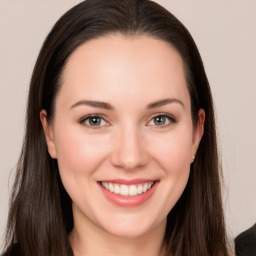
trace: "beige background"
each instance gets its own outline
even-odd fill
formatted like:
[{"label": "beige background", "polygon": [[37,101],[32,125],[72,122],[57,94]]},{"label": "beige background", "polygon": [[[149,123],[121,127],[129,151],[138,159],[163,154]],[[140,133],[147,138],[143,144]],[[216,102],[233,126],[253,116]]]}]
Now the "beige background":
[{"label": "beige background", "polygon": [[[256,169],[255,165],[256,155],[256,42],[256,1],[244,0],[235,1],[231,0],[158,0],[183,22],[193,36],[201,53],[211,85],[216,105],[218,129],[225,181],[225,210],[229,235],[233,237],[256,222]],[[0,213],[0,243],[2,242],[4,229],[7,218],[8,200],[14,172],[21,146],[24,128],[24,120],[27,90],[33,66],[43,40],[56,20],[67,10],[80,1],[62,0],[0,0],[0,123],[0,200],[1,204]]]}]

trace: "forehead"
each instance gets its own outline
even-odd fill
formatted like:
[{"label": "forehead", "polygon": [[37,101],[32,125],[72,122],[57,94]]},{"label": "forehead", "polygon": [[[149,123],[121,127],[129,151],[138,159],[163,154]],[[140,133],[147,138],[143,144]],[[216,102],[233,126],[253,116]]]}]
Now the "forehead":
[{"label": "forehead", "polygon": [[149,97],[146,99],[154,101],[157,97],[163,98],[168,91],[173,93],[169,96],[184,97],[188,94],[183,66],[183,62],[178,52],[167,42],[147,36],[128,36],[117,34],[97,38],[84,43],[73,52],[69,58],[62,76],[62,87],[59,94],[64,93],[80,98],[82,92],[88,97],[97,98],[97,101],[100,97],[109,96],[110,100],[121,95],[129,96],[135,100],[139,98],[143,95]]}]

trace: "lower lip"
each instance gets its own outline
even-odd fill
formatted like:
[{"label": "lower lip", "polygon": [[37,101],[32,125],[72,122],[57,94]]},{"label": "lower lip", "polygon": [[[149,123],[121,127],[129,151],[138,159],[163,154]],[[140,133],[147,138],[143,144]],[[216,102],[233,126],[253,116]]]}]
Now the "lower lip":
[{"label": "lower lip", "polygon": [[105,196],[108,200],[116,205],[124,207],[133,207],[141,205],[149,199],[151,198],[155,191],[159,182],[157,180],[152,187],[146,192],[139,195],[133,196],[124,196],[117,194],[111,192],[102,187],[100,183],[99,185],[100,187]]}]

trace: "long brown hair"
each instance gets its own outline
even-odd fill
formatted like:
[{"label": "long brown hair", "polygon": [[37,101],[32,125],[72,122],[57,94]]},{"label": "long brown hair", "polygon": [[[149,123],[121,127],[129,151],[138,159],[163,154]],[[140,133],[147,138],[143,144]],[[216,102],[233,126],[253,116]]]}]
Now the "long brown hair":
[{"label": "long brown hair", "polygon": [[36,63],[31,80],[28,100],[26,122],[26,130],[22,152],[18,164],[16,179],[14,184],[6,234],[6,248],[9,248],[10,256],[15,247],[23,256],[68,256],[73,255],[68,236],[73,227],[73,218],[70,198],[63,187],[59,174],[57,161],[49,156],[39,116],[40,110],[45,109],[50,120],[54,115],[55,99],[61,85],[61,76],[70,55],[76,48],[86,41],[112,33],[120,33],[133,36],[146,35],[166,41],[176,48],[183,60],[187,83],[190,96],[193,122],[197,123],[197,115],[200,108],[204,109],[206,116],[204,132],[195,160],[191,167],[189,180],[184,192],[177,203],[168,215],[165,238],[167,246],[166,255],[185,256],[224,256],[228,254],[221,196],[220,171],[217,148],[214,111],[210,88],[199,52],[190,34],[181,22],[165,9],[156,3],[148,0],[87,0],[72,8],[59,19],[45,40]]}]

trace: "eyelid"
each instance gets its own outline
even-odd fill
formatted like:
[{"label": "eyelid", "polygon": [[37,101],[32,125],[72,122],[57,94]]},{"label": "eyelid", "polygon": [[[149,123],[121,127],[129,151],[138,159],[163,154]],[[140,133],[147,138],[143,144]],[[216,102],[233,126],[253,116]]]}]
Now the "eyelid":
[{"label": "eyelid", "polygon": [[[79,119],[79,123],[86,126],[87,127],[93,129],[100,129],[102,127],[109,126],[110,124],[102,114],[94,113],[95,114],[90,114],[86,115]],[[103,119],[107,124],[108,125],[92,126],[91,126],[85,123],[87,119],[88,119],[93,117],[97,117]]]},{"label": "eyelid", "polygon": [[[164,113],[160,113],[154,114],[146,124],[148,126],[154,126],[160,128],[168,127],[169,125],[177,123],[177,119],[172,115],[167,113],[162,112]],[[160,116],[163,116],[167,118],[170,122],[170,123],[163,125],[158,125],[160,126],[154,125],[149,125],[149,121],[150,122],[155,118]]]},{"label": "eyelid", "polygon": [[[90,114],[86,115],[79,119],[79,123],[86,126],[86,127],[94,129],[98,129],[103,127],[110,126],[110,124],[108,120],[107,122],[105,115],[104,115],[97,113],[92,113],[94,114]],[[177,120],[173,115],[163,112],[164,113],[160,112],[162,113],[157,113],[150,117],[150,119],[146,122],[146,126],[154,126],[160,128],[168,127],[169,125],[174,124],[178,121]],[[92,126],[85,123],[85,121],[92,117],[97,117],[102,119],[108,124],[106,125]],[[152,125],[148,124],[155,118],[160,116],[163,116],[167,118],[169,120],[168,124],[160,125]]]}]

